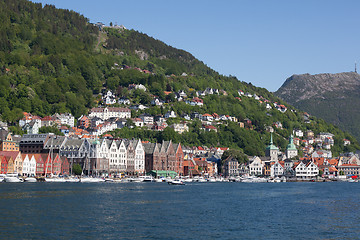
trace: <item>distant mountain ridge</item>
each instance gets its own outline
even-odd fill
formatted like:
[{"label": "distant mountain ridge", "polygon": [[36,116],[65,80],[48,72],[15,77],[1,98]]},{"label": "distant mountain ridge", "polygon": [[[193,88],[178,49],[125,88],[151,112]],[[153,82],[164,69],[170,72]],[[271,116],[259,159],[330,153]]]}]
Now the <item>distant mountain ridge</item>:
[{"label": "distant mountain ridge", "polygon": [[360,119],[360,111],[358,107],[360,104],[360,96],[358,95],[360,88],[360,75],[355,72],[345,72],[333,74],[327,73],[312,75],[308,74],[294,75],[288,78],[280,88],[274,94],[303,111],[306,111],[313,115],[324,119],[329,122],[339,126],[343,130],[347,131],[360,139],[360,122],[356,119]]}]

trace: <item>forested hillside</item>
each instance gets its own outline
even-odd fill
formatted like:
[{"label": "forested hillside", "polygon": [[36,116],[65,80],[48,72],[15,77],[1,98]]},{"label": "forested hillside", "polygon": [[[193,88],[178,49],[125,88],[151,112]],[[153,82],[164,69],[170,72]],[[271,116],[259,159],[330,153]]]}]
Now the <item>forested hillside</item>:
[{"label": "forested hillside", "polygon": [[[226,146],[243,149],[248,155],[263,155],[270,138],[269,127],[273,127],[275,144],[284,149],[287,144],[287,139],[294,129],[313,130],[316,134],[320,132],[330,132],[336,135],[334,153],[360,148],[355,139],[332,125],[327,124],[323,120],[312,117],[305,123],[303,113],[288,105],[265,89],[256,87],[230,76],[224,76],[211,69],[184,50],[179,50],[151,37],[133,30],[119,29],[106,27],[101,30],[92,24],[83,16],[68,10],[57,9],[53,6],[37,4],[24,0],[1,0],[0,5],[0,83],[0,112],[2,120],[15,126],[24,111],[40,116],[70,112],[76,117],[86,114],[90,108],[102,104],[99,95],[103,89],[113,90],[117,96],[131,99],[132,104],[143,104],[149,106],[152,99],[156,97],[167,102],[161,107],[151,107],[145,110],[132,112],[133,118],[144,112],[154,115],[162,114],[172,109],[180,117],[172,121],[185,121],[180,116],[197,112],[201,114],[210,113],[229,115],[249,124],[244,128],[230,121],[218,127],[218,133],[200,131],[201,123],[194,121],[190,126],[190,131],[182,135],[176,134],[168,128],[163,132],[154,132],[136,128],[122,129],[114,133],[118,137],[140,137],[153,140],[170,139],[192,145]],[[220,94],[202,96],[203,106],[191,106],[174,98],[174,93],[183,90],[189,98],[196,97],[196,92],[207,88],[220,89]],[[143,84],[148,91],[130,90],[129,84]],[[349,138],[353,144],[345,148],[342,144],[342,138]],[[282,112],[275,108],[274,104],[287,106],[287,111]],[[239,95],[240,91],[258,96],[259,99]],[[282,124],[281,129],[273,126],[276,121]],[[266,109],[266,103],[270,105],[270,109]]]}]

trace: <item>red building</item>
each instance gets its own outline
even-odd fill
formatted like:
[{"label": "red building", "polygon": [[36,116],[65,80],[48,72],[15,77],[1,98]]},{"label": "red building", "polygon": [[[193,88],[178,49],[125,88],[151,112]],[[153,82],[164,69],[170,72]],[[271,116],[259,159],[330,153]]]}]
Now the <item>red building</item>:
[{"label": "red building", "polygon": [[8,160],[6,156],[0,156],[1,162],[1,169],[0,173],[2,174],[6,174],[7,172],[7,170]]},{"label": "red building", "polygon": [[185,174],[184,173],[183,165],[184,159],[184,154],[180,143],[178,144],[173,144],[173,147],[175,151],[175,172],[176,172],[181,175]]},{"label": "red building", "polygon": [[70,164],[68,160],[64,155],[63,157],[61,157],[62,162],[61,165],[61,174],[64,175],[69,175],[70,173]]},{"label": "red building", "polygon": [[43,159],[42,158],[41,154],[33,154],[34,157],[36,161],[36,176],[43,176],[45,173],[45,163]]},{"label": "red building", "polygon": [[52,162],[52,172],[54,175],[58,175],[62,173],[62,161],[59,155],[57,154],[56,154]]},{"label": "red building", "polygon": [[193,172],[195,171],[195,165],[193,161],[191,160],[184,160],[183,165],[183,172],[184,176],[193,176]]}]

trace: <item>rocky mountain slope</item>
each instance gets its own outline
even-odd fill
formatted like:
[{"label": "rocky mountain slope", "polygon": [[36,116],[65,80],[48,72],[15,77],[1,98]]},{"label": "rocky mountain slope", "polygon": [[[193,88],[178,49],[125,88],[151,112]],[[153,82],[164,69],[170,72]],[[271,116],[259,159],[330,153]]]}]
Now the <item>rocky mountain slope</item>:
[{"label": "rocky mountain slope", "polygon": [[360,139],[360,123],[358,120],[360,117],[360,112],[359,108],[360,104],[360,98],[358,94],[360,87],[360,74],[353,72],[346,72],[342,73],[330,74],[329,73],[310,75],[311,74],[294,75],[287,79],[283,85],[274,93],[287,102],[313,115],[324,119],[327,121],[336,125]]}]

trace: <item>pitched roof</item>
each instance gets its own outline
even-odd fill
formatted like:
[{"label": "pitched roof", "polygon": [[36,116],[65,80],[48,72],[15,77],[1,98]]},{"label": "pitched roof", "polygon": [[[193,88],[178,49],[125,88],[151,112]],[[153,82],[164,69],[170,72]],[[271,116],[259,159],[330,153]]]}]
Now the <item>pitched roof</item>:
[{"label": "pitched roof", "polygon": [[15,160],[16,157],[20,154],[21,154],[20,151],[0,151],[0,156],[11,157]]}]

